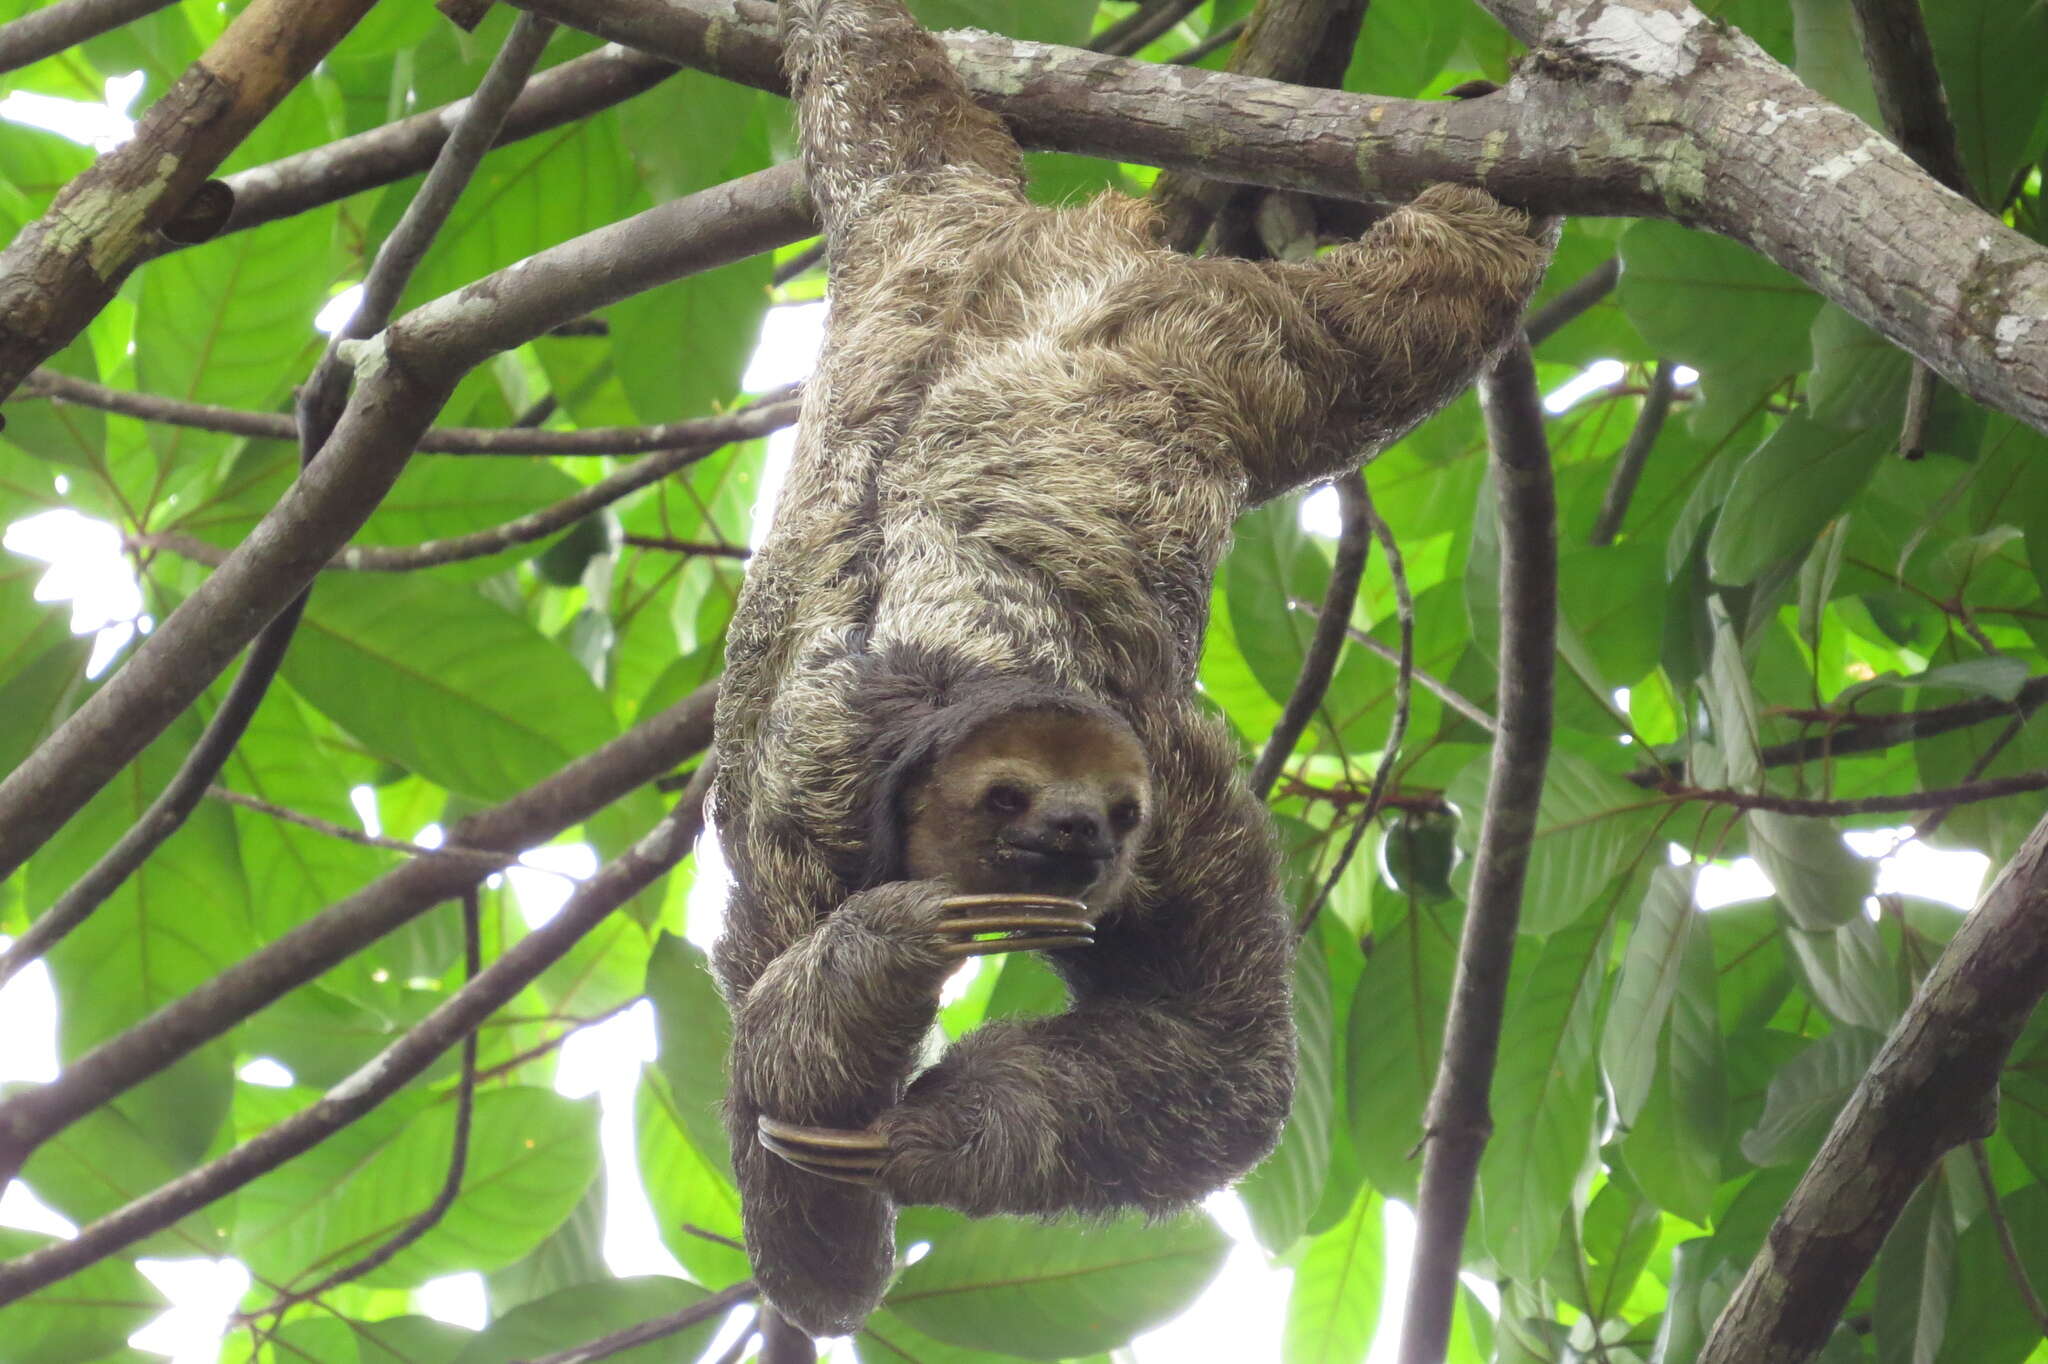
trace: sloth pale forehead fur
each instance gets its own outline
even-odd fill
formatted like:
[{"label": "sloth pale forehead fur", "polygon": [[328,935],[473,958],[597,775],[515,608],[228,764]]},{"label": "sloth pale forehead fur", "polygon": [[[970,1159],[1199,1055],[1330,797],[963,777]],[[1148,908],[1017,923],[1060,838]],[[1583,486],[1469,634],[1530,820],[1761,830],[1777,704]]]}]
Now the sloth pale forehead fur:
[{"label": "sloth pale forehead fur", "polygon": [[938,755],[928,772],[913,787],[909,802],[914,810],[967,806],[979,801],[990,783],[1009,780],[1031,787],[1086,783],[1095,786],[1104,799],[1135,797],[1143,803],[1149,793],[1149,766],[1146,755],[1128,725],[1108,715],[1044,710],[1006,712],[985,720],[954,746]]}]

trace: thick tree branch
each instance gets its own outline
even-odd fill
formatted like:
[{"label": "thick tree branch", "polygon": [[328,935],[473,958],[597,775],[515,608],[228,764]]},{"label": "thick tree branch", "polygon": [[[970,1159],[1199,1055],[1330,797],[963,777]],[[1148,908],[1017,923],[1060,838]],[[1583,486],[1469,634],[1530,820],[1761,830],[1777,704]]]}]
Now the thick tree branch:
[{"label": "thick tree branch", "polygon": [[13,71],[104,33],[110,32],[169,5],[176,0],[57,0],[0,27],[0,73]]},{"label": "thick tree branch", "polygon": [[373,0],[254,0],[140,120],[133,137],[105,155],[63,189],[43,216],[26,226],[0,256],[0,399],[7,396],[29,371],[69,343],[113,296],[156,234],[176,217],[222,161],[366,12]]},{"label": "thick tree branch", "polygon": [[[2048,251],[1939,185],[1864,123],[1818,96],[1749,40],[1679,0],[1486,0],[1486,5],[1538,53],[1500,95],[1448,104],[1323,92],[1186,67],[1170,67],[972,33],[942,38],[965,79],[1029,144],[1340,198],[1401,202],[1437,180],[1475,180],[1505,200],[1542,213],[1656,216],[1706,228],[1753,247],[1940,372],[1970,396],[2048,430]],[[738,0],[517,0],[560,21],[738,81],[781,89],[771,24],[741,14]]]},{"label": "thick tree branch", "polygon": [[[54,1081],[0,1100],[0,1177],[12,1177],[34,1149],[64,1127],[387,934],[515,861],[522,849],[539,845],[707,748],[710,740],[716,686],[710,684],[516,797],[460,821],[447,834],[455,851],[434,853],[394,869],[67,1065]],[[479,850],[502,853],[495,866],[478,860]]]},{"label": "thick tree branch", "polygon": [[1474,1181],[1492,1123],[1489,1100],[1525,879],[1551,741],[1557,594],[1556,508],[1541,402],[1527,341],[1519,339],[1481,380],[1481,400],[1491,445],[1500,548],[1499,728],[1474,864],[1439,1069],[1427,1108],[1415,1243],[1400,1358],[1403,1364],[1439,1364],[1447,1347]]},{"label": "thick tree branch", "polygon": [[0,1306],[9,1303],[97,1262],[243,1186],[321,1142],[390,1098],[563,956],[620,905],[663,875],[690,853],[703,822],[703,799],[711,764],[706,764],[698,781],[653,831],[586,881],[553,918],[512,946],[495,962],[349,1078],[334,1086],[318,1101],[222,1155],[86,1226],[73,1239],[55,1242],[0,1265]]},{"label": "thick tree branch", "polygon": [[1702,1364],[1798,1364],[1819,1352],[1908,1199],[1945,1151],[1985,1134],[1995,1125],[1997,1083],[2007,1055],[2048,986],[2048,819],[2043,820],[2004,868],[1948,945],[1850,1098],[1718,1320],[1698,1358]]},{"label": "thick tree branch", "polygon": [[672,202],[549,249],[409,313],[376,338],[351,344],[359,388],[320,458],[293,484],[239,548],[154,631],[118,671],[0,784],[0,877],[10,873],[195,699],[267,620],[285,607],[367,519],[403,467],[408,454],[465,370],[554,326],[661,282],[729,262],[816,232],[795,166],[783,166]]},{"label": "thick tree branch", "polygon": [[[724,443],[738,439],[735,413],[644,426],[594,427],[571,431],[540,430],[517,427],[430,427],[417,443],[417,453],[504,456],[628,455]],[[187,401],[118,389],[42,368],[27,378],[16,399],[43,398],[170,425],[258,439],[294,440],[297,424],[292,416]],[[789,385],[765,395],[747,411],[795,397],[800,385]],[[783,408],[786,425],[796,422],[797,405],[788,402]],[[750,431],[755,419],[748,417],[739,423]]]},{"label": "thick tree branch", "polygon": [[[1228,72],[1323,88],[1340,85],[1367,10],[1367,0],[1260,0],[1226,66]],[[1170,171],[1154,185],[1153,198],[1161,206],[1165,243],[1181,251],[1193,250],[1214,220],[1224,249],[1242,254],[1232,240],[1243,235],[1259,191]]]}]

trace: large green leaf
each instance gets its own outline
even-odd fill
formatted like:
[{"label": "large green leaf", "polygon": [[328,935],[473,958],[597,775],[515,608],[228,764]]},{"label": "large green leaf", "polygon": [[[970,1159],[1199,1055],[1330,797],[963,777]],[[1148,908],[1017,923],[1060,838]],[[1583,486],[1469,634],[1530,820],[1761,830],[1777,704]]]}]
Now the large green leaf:
[{"label": "large green leaf", "polygon": [[1456,901],[1411,902],[1403,915],[1376,931],[1374,946],[1352,998],[1347,1044],[1349,1113],[1352,1145],[1368,1180],[1387,1197],[1414,1200],[1419,1170],[1414,1155],[1423,1136],[1423,1111],[1436,1075],[1463,910]]},{"label": "large green leaf", "polygon": [[1338,1097],[1333,1069],[1333,1023],[1329,965],[1318,940],[1311,940],[1297,956],[1293,982],[1299,1066],[1292,1108],[1277,1148],[1238,1186],[1256,1235],[1269,1253],[1281,1254],[1301,1236],[1321,1199],[1331,1157],[1332,1125]]},{"label": "large green leaf", "polygon": [[[1523,894],[1521,931],[1541,936],[1571,924],[1592,908],[1623,868],[1641,835],[1642,791],[1567,753],[1552,753],[1546,774]],[[1447,793],[1454,804],[1467,811],[1484,810],[1491,774],[1491,755],[1468,764]],[[1460,822],[1458,839],[1470,858],[1480,831],[1480,821],[1470,818]]]},{"label": "large green leaf", "polygon": [[1377,1330],[1385,1262],[1383,1239],[1384,1202],[1369,1189],[1360,1191],[1343,1220],[1308,1243],[1296,1267],[1289,1297],[1282,1356],[1286,1364],[1352,1364],[1364,1358]]},{"label": "large green leaf", "polygon": [[1852,502],[1886,453],[1890,430],[1842,431],[1795,414],[1741,464],[1716,521],[1707,549],[1709,569],[1715,581],[1732,585],[1748,585],[1769,569],[1806,552],[1827,523]]},{"label": "large green leaf", "polygon": [[1777,1072],[1771,1081],[1762,1118],[1741,1140],[1744,1154],[1757,1164],[1767,1166],[1797,1162],[1810,1155],[1876,1055],[1883,1037],[1862,1029],[1842,1028],[1815,1042]]},{"label": "large green leaf", "polygon": [[1480,1221],[1486,1246],[1502,1269],[1514,1278],[1535,1278],[1550,1258],[1574,1186],[1593,1154],[1593,1096],[1597,1088],[1595,1016],[1606,965],[1607,924],[1604,916],[1590,916],[1550,938],[1510,994],[1491,1099],[1496,1127],[1479,1167]]},{"label": "large green leaf", "polygon": [[1138,1332],[1179,1312],[1209,1282],[1220,1266],[1230,1242],[1208,1217],[1194,1213],[1154,1225],[1133,1217],[1098,1223],[1038,1223],[998,1217],[974,1221],[938,1209],[905,1210],[900,1237],[930,1241],[932,1251],[903,1272],[884,1302],[888,1309],[923,1333],[958,1346],[1057,1360],[1121,1346]]},{"label": "large green leaf", "polygon": [[[531,1251],[569,1216],[598,1170],[596,1107],[535,1088],[513,1087],[479,1093],[461,1196],[430,1230],[364,1279],[367,1284],[410,1287],[458,1269],[502,1269]],[[432,1201],[445,1178],[451,1153],[455,1105],[448,1098],[387,1133],[382,1141],[333,1153],[326,1144],[253,1182],[241,1194],[236,1246],[251,1270],[279,1283],[301,1282],[359,1257],[394,1234]]]},{"label": "large green leaf", "polygon": [[[511,1311],[480,1334],[456,1357],[456,1364],[509,1364],[568,1349],[640,1323],[682,1311],[710,1296],[705,1288],[677,1279],[649,1276],[567,1288]],[[704,1321],[674,1335],[603,1357],[611,1364],[668,1364],[697,1357],[723,1322],[724,1313],[713,1313]]]},{"label": "large green leaf", "polygon": [[1712,377],[1716,371],[1782,376],[1805,368],[1809,361],[1807,334],[1820,301],[1793,277],[1737,243],[1661,221],[1643,220],[1632,224],[1621,239],[1623,271],[1616,291],[1623,310],[1657,355],[1685,363]]},{"label": "large green leaf", "polygon": [[1717,1007],[1714,952],[1707,936],[1695,930],[1687,940],[1671,1011],[1648,1094],[1622,1147],[1627,1169],[1652,1202],[1699,1225],[1706,1225],[1721,1173],[1721,1152],[1726,1138],[1728,1087],[1723,1039]]},{"label": "large green leaf", "polygon": [[1243,517],[1238,524],[1233,547],[1223,566],[1222,581],[1226,589],[1231,628],[1246,664],[1273,699],[1284,703],[1290,695],[1315,627],[1314,616],[1289,608],[1296,602],[1318,607],[1328,584],[1329,567],[1321,549],[1300,530],[1298,507],[1293,499],[1280,499]]},{"label": "large green leaf", "polygon": [[1687,868],[1666,866],[1655,869],[1628,941],[1602,1037],[1602,1063],[1614,1095],[1617,1118],[1623,1126],[1631,1125],[1645,1100],[1661,1054],[1664,1024],[1677,991],[1687,944],[1698,918],[1691,895],[1697,872]]},{"label": "large green leaf", "polygon": [[1876,1264],[1872,1305],[1872,1329],[1878,1364],[1936,1364],[1948,1321],[1957,1248],[1956,1225],[1950,1190],[1944,1173],[1939,1167],[1915,1193],[1888,1234]]},{"label": "large green leaf", "polygon": [[2016,170],[2039,157],[2048,139],[2048,102],[2039,82],[2028,77],[2048,63],[2048,8],[2028,0],[1947,0],[1925,7],[1925,21],[1965,165],[1978,201],[2001,208]]},{"label": "large green leaf", "polygon": [[[2001,1245],[2000,1230],[1989,1216],[1979,1216],[1957,1239],[1954,1251],[1954,1288],[1937,1364],[2014,1364],[2032,1357],[2042,1339],[2039,1324],[2030,1314],[2013,1282],[2013,1272]],[[2048,1186],[2036,1183],[2002,1198],[2000,1210],[2032,1284],[2048,1283]]]},{"label": "large green leaf", "polygon": [[[164,1308],[163,1301],[131,1263],[116,1259],[102,1259],[80,1272],[25,1297],[7,1308],[7,1356],[24,1364],[85,1364],[119,1350],[125,1340]],[[0,1259],[10,1260],[52,1244],[50,1237],[10,1228],[0,1228]]]},{"label": "large green leaf", "polygon": [[609,708],[576,660],[524,622],[476,593],[417,574],[393,581],[334,575],[319,585],[283,670],[298,693],[379,754],[451,789],[482,799],[503,799],[611,738],[615,728]]}]

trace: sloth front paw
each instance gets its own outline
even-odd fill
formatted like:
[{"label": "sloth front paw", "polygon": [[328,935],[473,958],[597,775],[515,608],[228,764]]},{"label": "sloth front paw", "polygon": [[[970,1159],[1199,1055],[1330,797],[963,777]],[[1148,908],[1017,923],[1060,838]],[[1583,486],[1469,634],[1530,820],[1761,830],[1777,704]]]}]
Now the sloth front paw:
[{"label": "sloth front paw", "polygon": [[1095,927],[1088,906],[1077,900],[1044,895],[995,893],[950,896],[939,905],[939,918],[933,926],[944,942],[940,950],[948,957],[966,957],[1013,951],[1068,948],[1092,944]]},{"label": "sloth front paw", "polygon": [[763,1115],[757,1119],[757,1139],[763,1148],[799,1169],[824,1178],[871,1187],[878,1185],[880,1173],[890,1154],[887,1137],[871,1130],[815,1127],[784,1123]]}]

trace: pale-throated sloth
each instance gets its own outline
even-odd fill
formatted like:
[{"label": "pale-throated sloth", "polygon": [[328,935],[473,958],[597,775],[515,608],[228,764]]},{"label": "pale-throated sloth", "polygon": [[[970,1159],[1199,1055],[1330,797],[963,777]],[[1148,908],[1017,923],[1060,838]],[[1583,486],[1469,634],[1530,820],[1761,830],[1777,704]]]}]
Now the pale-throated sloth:
[{"label": "pale-throated sloth", "polygon": [[[807,176],[832,248],[831,312],[822,364],[807,389],[798,452],[730,634],[718,713],[716,819],[735,885],[715,963],[735,1019],[728,1118],[751,1258],[768,1301],[814,1334],[853,1329],[887,1286],[896,1202],[943,1204],[972,1213],[1175,1209],[1239,1176],[1273,1146],[1292,1091],[1291,940],[1267,819],[1241,781],[1236,746],[1193,694],[1212,578],[1237,513],[1261,500],[1352,467],[1452,397],[1510,334],[1547,256],[1543,232],[1476,189],[1435,186],[1363,239],[1303,266],[1183,257],[1159,249],[1147,207],[1113,196],[1059,212],[1025,202],[1018,149],[996,118],[973,104],[939,48],[894,0],[782,0],[783,24]],[[1066,1014],[985,1024],[911,1079],[944,977],[962,954],[1046,945],[1073,998]]]}]

